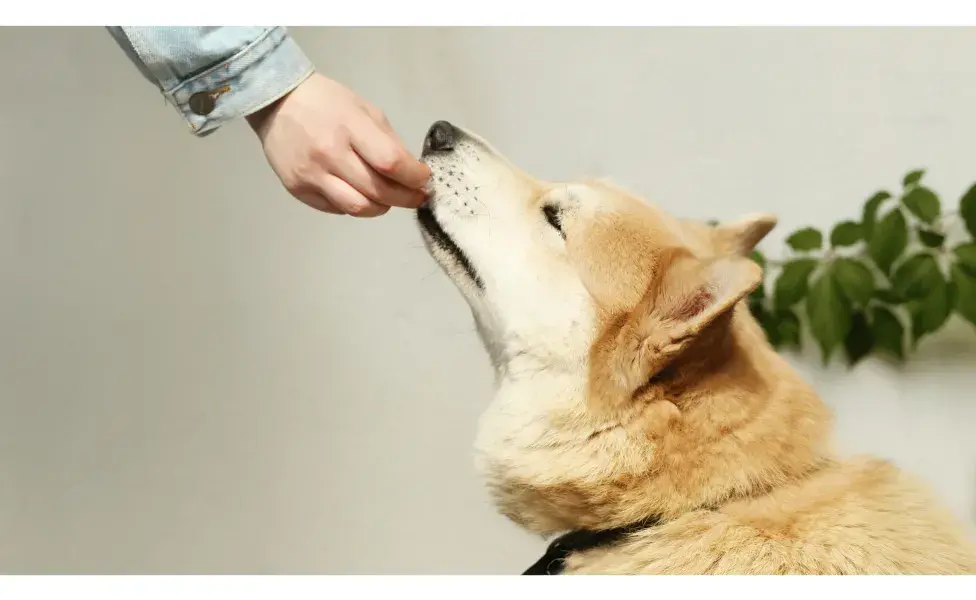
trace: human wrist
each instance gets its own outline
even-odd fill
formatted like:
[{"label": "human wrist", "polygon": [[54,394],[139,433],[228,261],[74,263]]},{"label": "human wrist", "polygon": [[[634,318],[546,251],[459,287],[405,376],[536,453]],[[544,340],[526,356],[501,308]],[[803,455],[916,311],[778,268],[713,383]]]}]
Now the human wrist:
[{"label": "human wrist", "polygon": [[245,116],[245,119],[253,131],[262,137],[272,116],[281,104],[288,96],[291,92],[276,100],[272,103],[252,113]]}]

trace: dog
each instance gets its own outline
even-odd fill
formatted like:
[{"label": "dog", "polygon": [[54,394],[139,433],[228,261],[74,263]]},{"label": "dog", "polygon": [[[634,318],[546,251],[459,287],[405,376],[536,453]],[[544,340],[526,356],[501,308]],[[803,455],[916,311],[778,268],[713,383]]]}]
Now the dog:
[{"label": "dog", "polygon": [[773,215],[754,214],[720,226],[677,218],[623,188],[602,180],[551,184],[528,175],[475,133],[440,120],[427,131],[421,159],[431,170],[428,199],[416,212],[426,249],[467,301],[495,374],[495,396],[478,423],[476,464],[499,511],[525,529],[545,537],[561,534],[528,574],[976,574],[976,549],[963,528],[922,484],[886,461],[870,457],[841,460],[831,448],[832,414],[814,391],[771,346],[743,300],[762,282],[763,270],[747,256],[777,223]]}]

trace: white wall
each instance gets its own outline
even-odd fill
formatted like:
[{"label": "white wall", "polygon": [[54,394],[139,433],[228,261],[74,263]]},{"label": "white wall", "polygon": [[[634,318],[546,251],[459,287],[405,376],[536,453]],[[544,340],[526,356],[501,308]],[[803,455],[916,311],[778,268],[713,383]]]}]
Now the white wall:
[{"label": "white wall", "polygon": [[[425,254],[408,212],[366,222],[318,215],[283,193],[246,127],[234,125],[205,140],[195,139],[100,29],[0,30],[0,523],[0,572],[123,572],[516,573],[533,561],[543,546],[495,514],[473,473],[469,451],[477,416],[490,397],[490,374],[464,302]],[[443,117],[482,132],[523,166],[542,176],[607,175],[634,187],[680,215],[723,218],[755,210],[776,211],[783,223],[766,246],[774,252],[789,229],[806,224],[825,226],[858,214],[862,201],[880,185],[896,185],[905,170],[926,165],[930,183],[952,201],[976,178],[975,30],[535,30],[315,29],[295,32],[318,66],[382,106],[414,148],[431,122]],[[838,438],[845,449],[887,455],[929,479],[959,516],[973,520],[976,485],[976,354],[968,324],[926,343],[903,373],[878,363],[823,371],[813,357],[795,361],[838,411]]]}]

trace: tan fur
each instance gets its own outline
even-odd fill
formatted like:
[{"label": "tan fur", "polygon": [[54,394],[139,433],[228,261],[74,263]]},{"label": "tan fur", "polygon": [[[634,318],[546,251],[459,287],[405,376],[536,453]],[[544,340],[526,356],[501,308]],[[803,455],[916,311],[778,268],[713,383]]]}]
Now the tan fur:
[{"label": "tan fur", "polygon": [[[717,228],[675,218],[630,193],[605,182],[554,184],[537,181],[514,168],[484,141],[469,133],[453,154],[425,156],[435,175],[456,171],[459,185],[477,190],[481,181],[498,182],[492,194],[448,197],[448,188],[433,185],[431,207],[448,232],[487,281],[484,290],[473,290],[449,256],[429,247],[469,300],[499,376],[496,398],[480,422],[477,460],[500,512],[530,531],[546,535],[579,528],[612,528],[657,515],[663,522],[611,547],[571,555],[566,573],[605,574],[671,573],[676,574],[976,574],[976,550],[961,528],[920,483],[883,460],[838,458],[830,447],[831,414],[812,388],[775,352],[741,300],[762,280],[759,268],[745,257],[775,225],[775,217],[760,214]],[[559,244],[537,212],[546,201],[563,205],[565,241]],[[469,216],[459,209],[470,201],[485,205],[485,215]],[[529,284],[541,287],[517,293]]]}]

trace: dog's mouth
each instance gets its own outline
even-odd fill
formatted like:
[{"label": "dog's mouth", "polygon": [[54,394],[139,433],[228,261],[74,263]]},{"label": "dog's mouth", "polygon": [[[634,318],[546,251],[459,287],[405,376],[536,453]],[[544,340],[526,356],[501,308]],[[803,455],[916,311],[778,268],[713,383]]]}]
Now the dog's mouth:
[{"label": "dog's mouth", "polygon": [[484,290],[484,283],[468,257],[460,248],[451,236],[442,228],[429,204],[426,203],[417,209],[417,216],[420,226],[427,235],[429,242],[443,251],[464,271],[467,276],[476,286],[480,290]]}]

